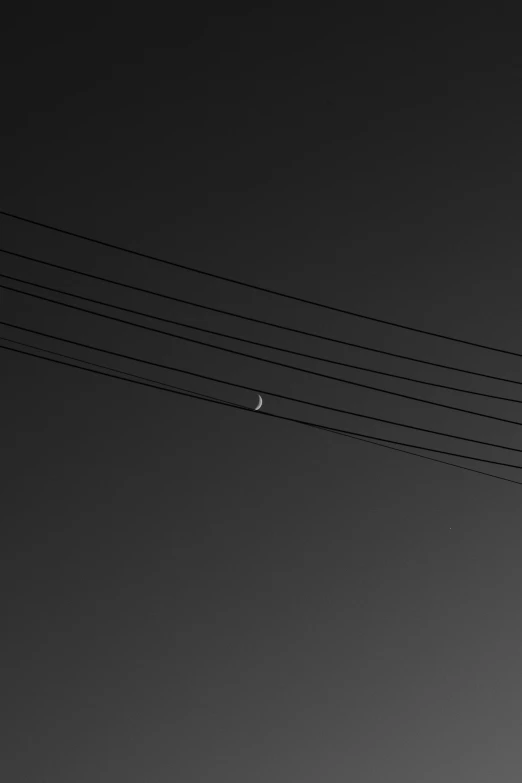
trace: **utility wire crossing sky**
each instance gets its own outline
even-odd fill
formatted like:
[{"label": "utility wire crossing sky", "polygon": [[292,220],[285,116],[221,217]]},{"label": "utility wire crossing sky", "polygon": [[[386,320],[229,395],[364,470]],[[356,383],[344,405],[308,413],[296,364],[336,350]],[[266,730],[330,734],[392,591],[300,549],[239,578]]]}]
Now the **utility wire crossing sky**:
[{"label": "utility wire crossing sky", "polygon": [[[252,340],[235,335],[193,325],[93,298],[69,292],[65,290],[6,274],[1,272],[0,277],[61,295],[129,313],[135,316],[143,317],[202,332],[208,334],[294,355],[303,358],[321,361],[351,369],[355,369],[409,382],[413,382],[436,388],[464,393],[505,402],[520,403],[520,400],[479,391],[462,389],[445,384],[427,381],[371,368],[366,368],[348,363]],[[164,331],[144,324],[140,324],[103,313],[92,311],[81,307],[0,283],[0,288],[50,303],[135,327],[217,350],[314,376],[405,399],[494,421],[520,426],[522,422],[512,419],[417,397],[323,373],[256,356],[232,349]],[[346,345],[356,345],[336,338],[331,338],[291,327],[286,327],[259,319],[243,316],[165,294],[159,294],[154,291],[67,267],[13,251],[0,248],[1,252],[45,266],[63,271],[75,273],[84,277],[153,295],[212,311],[234,316],[273,327]],[[522,453],[521,448],[464,436],[453,433],[403,423],[380,417],[372,416],[341,408],[330,406],[261,389],[263,394],[333,412],[339,413],[442,437],[447,437],[478,445]],[[342,310],[344,314],[365,318],[387,325],[406,329],[426,335],[437,337],[503,353],[507,351],[476,343],[387,321]],[[0,214],[90,242],[103,245],[117,250],[134,254],[134,251],[125,248],[51,226],[0,210]],[[368,350],[410,360],[500,381],[520,383],[509,379],[440,364],[357,345]],[[241,388],[247,387],[220,379],[164,365],[109,351],[104,352],[136,361],[141,361],[158,367],[188,374],[200,378]],[[327,305],[245,283],[210,273],[209,276],[231,283],[252,287],[265,293],[294,299],[301,302],[340,311]],[[519,466],[479,457],[442,451],[413,444],[403,444],[399,442],[381,439],[385,442],[407,445],[424,450],[514,468]],[[71,344],[96,350],[102,349],[35,330],[25,329],[50,339],[62,339]],[[137,252],[138,256],[165,263],[199,273],[208,274],[204,271],[191,269],[182,265]],[[199,398],[215,401],[214,397],[196,394]],[[24,329],[8,322],[2,322],[4,326]],[[355,436],[366,437],[361,433],[357,434],[351,433]]]},{"label": "utility wire crossing sky", "polygon": [[0,215],[40,227],[78,239],[111,249],[134,255],[141,258],[164,264],[197,274],[264,293],[309,305],[345,315],[428,336],[515,357],[522,358],[522,353],[517,352],[506,349],[435,332],[364,314],[353,311],[260,286],[185,265],[179,262],[165,259],[91,237],[37,221],[2,210],[0,210]]}]

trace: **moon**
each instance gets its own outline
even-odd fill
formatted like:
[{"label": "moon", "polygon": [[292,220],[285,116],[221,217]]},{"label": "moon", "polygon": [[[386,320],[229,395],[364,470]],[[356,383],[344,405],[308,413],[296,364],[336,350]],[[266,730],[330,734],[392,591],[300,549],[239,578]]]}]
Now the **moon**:
[{"label": "moon", "polygon": [[261,396],[261,395],[258,394],[258,399],[259,397],[258,403],[255,408],[254,410],[256,411],[260,410],[263,404],[263,400]]}]

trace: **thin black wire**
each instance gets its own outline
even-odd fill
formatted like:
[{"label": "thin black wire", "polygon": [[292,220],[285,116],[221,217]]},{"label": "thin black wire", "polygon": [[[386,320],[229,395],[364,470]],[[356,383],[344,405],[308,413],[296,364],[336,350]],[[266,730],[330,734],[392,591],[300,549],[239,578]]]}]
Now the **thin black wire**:
[{"label": "thin black wire", "polygon": [[[157,297],[162,299],[253,323],[336,344],[428,366],[471,376],[522,386],[522,381],[486,373],[466,369],[368,346],[272,322],[207,305],[120,281],[68,267],[14,251],[0,248],[0,252],[38,264],[100,282],[106,283],[137,292]],[[457,387],[419,380],[408,376],[400,376],[395,377],[408,381],[498,400],[519,403],[521,400],[462,389]],[[341,363],[344,366],[363,371],[383,374],[375,370],[363,367]],[[309,358],[335,364],[339,363],[332,360],[321,357],[310,355]],[[269,346],[275,350],[286,350],[273,346]]]},{"label": "thin black wire", "polygon": [[[326,379],[396,397],[465,414],[512,425],[522,426],[522,422],[490,414],[474,411],[469,409],[421,398],[415,396],[378,387],[312,370],[294,366],[275,360],[257,356],[233,349],[211,344],[194,338],[176,334],[144,324],[140,324],[115,316],[93,311],[83,307],[56,300],[34,293],[17,289],[0,283],[0,288],[74,310],[128,325],[141,329],[212,349],[306,374]],[[61,294],[103,306],[158,320],[208,333],[214,336],[225,336],[220,333],[214,331],[191,326],[157,316],[147,314],[131,309],[105,303],[99,300],[55,289],[50,289]],[[49,289],[50,287],[29,283],[34,286]],[[411,425],[398,424],[397,426],[406,427]],[[0,277],[6,276],[0,273]]]},{"label": "thin black wire", "polygon": [[[380,447],[392,451],[466,471],[522,486],[522,482],[475,469],[470,467],[457,464],[438,459],[424,454],[420,454],[372,440],[370,435],[365,437],[345,434],[345,436],[353,440]],[[110,367],[74,357],[54,351],[7,338],[2,336],[0,339],[18,345],[35,350],[39,350],[72,361],[80,361],[85,364],[102,369],[120,373],[142,381],[149,381],[150,379],[125,371],[115,370]],[[224,400],[161,382],[161,386],[179,392],[186,397],[204,399],[229,405],[234,408],[234,404]],[[336,430],[322,425],[310,424],[313,428],[336,434],[342,434]],[[236,407],[245,408],[246,406],[237,405]],[[121,376],[113,375],[116,379]]]},{"label": "thin black wire", "polygon": [[[8,343],[43,352],[60,358],[82,363],[99,369],[103,369],[139,380],[150,380],[142,376],[138,375],[134,373],[94,362],[79,357],[75,357],[43,347],[30,344],[0,335],[0,339]],[[154,383],[171,389],[186,393],[188,395],[210,400],[225,402],[222,398],[219,398],[170,384],[155,380]]]},{"label": "thin black wire", "polygon": [[[55,339],[79,347],[96,351],[119,358],[138,362],[164,370],[177,372],[197,378],[244,390],[250,391],[294,403],[302,404],[330,412],[338,413],[416,431],[441,437],[446,437],[492,448],[497,448],[522,454],[522,449],[452,434],[408,424],[404,424],[383,418],[355,412],[350,410],[327,405],[285,395],[260,388],[254,389],[245,385],[220,379],[216,377],[182,369],[115,351],[98,347],[68,338],[60,337],[38,330],[27,327],[23,327],[0,320],[0,325],[9,327],[50,339]],[[407,446],[412,444],[402,444]]]},{"label": "thin black wire", "polygon": [[411,332],[506,355],[522,358],[521,353],[439,333],[364,314],[279,291],[196,268],[180,263],[104,241],[91,237],[27,218],[1,209],[0,214],[25,223],[30,224],[68,236],[159,263],[184,270],[188,272],[218,280],[267,294],[334,312],[404,330]]},{"label": "thin black wire", "polygon": [[[398,446],[404,446],[440,454],[521,470],[522,466],[445,451],[363,434],[337,428],[333,428],[302,420],[263,411],[260,415],[279,420],[288,421],[315,429],[318,429],[376,445],[387,447],[383,444],[392,444]],[[158,385],[149,381],[126,378],[121,376],[53,358],[39,355],[0,344],[0,349],[16,353],[103,376],[163,391],[181,396],[189,397],[252,413],[253,409],[213,398],[203,399],[191,393],[187,393]],[[423,455],[419,455],[413,452],[405,452],[400,449],[390,449],[447,465],[512,483],[522,485],[522,482],[473,469],[465,466],[457,465]]]},{"label": "thin black wire", "polygon": [[232,340],[257,347],[272,350],[315,361],[319,361],[348,369],[360,371],[423,385],[499,401],[522,404],[522,400],[518,399],[464,389],[445,384],[417,379],[395,373],[379,370],[319,356],[238,336],[228,333],[197,326],[169,318],[148,313],[132,308],[117,305],[43,284],[31,281],[1,272],[0,277],[16,282],[61,295],[67,296],[118,310],[172,325]]}]

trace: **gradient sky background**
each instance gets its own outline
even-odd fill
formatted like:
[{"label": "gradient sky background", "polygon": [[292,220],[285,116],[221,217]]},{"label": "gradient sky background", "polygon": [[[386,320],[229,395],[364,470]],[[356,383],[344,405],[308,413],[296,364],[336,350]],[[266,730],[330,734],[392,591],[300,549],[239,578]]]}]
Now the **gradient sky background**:
[{"label": "gradient sky background", "polygon": [[[289,424],[148,390],[1,352],[2,446],[2,729],[1,778],[14,783],[181,781],[304,783],[519,781],[522,769],[521,488]],[[145,49],[123,27],[96,45],[71,29],[67,43],[31,37],[27,16],[12,21],[2,56],[1,208],[207,270],[377,316],[520,351],[522,70],[502,32],[510,28],[508,18],[469,20],[287,17],[253,13],[238,17],[179,19],[169,48]],[[0,218],[1,246],[181,296],[392,350],[521,379],[520,362],[275,299],[85,244]],[[518,430],[232,357],[1,292],[1,318],[243,383],[408,422],[522,447]],[[1,271],[196,323],[372,366],[500,393],[517,391],[304,340],[79,281],[2,255]],[[267,400],[265,410],[464,452],[458,443]],[[517,406],[487,404],[388,380],[386,387],[520,419]],[[255,405],[248,393],[160,373],[154,376],[246,405]],[[468,452],[505,459],[506,453],[475,449]],[[367,375],[345,375],[374,384]]]}]

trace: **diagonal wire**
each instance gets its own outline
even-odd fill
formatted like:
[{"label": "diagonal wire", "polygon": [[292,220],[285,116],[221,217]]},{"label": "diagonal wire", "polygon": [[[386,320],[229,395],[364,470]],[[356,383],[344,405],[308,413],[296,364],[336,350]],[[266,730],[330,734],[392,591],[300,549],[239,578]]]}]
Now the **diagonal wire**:
[{"label": "diagonal wire", "polygon": [[[336,344],[428,366],[471,376],[522,386],[522,381],[445,364],[372,347],[269,321],[241,314],[149,289],[80,270],[75,269],[0,247],[0,252],[44,266],[100,282],[106,283],[139,293],[143,293],[173,302],[253,323]],[[458,387],[420,380],[407,376],[396,375],[396,377],[407,381],[497,400],[518,403],[522,400],[463,389]],[[379,371],[360,366],[337,362],[319,356],[303,354],[310,358],[367,372],[388,375]],[[29,282],[12,276],[10,279],[22,282]],[[286,350],[275,346],[268,346],[275,350]],[[232,340],[238,338],[228,335]]]},{"label": "diagonal wire", "polygon": [[[338,428],[334,428],[300,419],[267,412],[266,411],[259,415],[278,420],[288,421],[305,426],[326,431],[331,433],[358,439],[378,445],[385,444],[391,444],[395,446],[405,446],[439,454],[521,470],[522,466],[518,465],[451,452],[364,434]],[[39,355],[0,344],[0,349],[35,358],[102,376],[112,378],[130,383],[163,391],[182,396],[200,399],[192,394],[157,385],[147,380],[140,380],[127,378],[108,372],[78,365],[55,358]],[[219,400],[215,398],[209,398],[205,401],[253,413],[252,409],[232,403]],[[522,485],[521,482],[481,472],[481,474]],[[424,456],[415,454],[408,452],[415,456]],[[464,466],[452,465],[454,467],[462,467]],[[468,470],[472,468],[463,468]]]},{"label": "diagonal wire", "polygon": [[334,312],[427,336],[438,338],[444,340],[501,354],[522,358],[521,353],[439,333],[364,314],[290,294],[197,268],[150,254],[145,253],[64,229],[0,209],[0,215],[78,239],[159,263],[195,274],[218,280],[267,294]]},{"label": "diagonal wire", "polygon": [[[55,300],[42,295],[22,290],[0,283],[0,288],[6,290],[41,300],[63,307],[134,327],[219,351],[280,367],[312,376],[326,379],[396,397],[460,413],[517,426],[522,426],[522,422],[516,420],[476,411],[444,403],[428,400],[411,395],[386,389],[324,373],[291,365],[275,360],[257,356],[233,349],[208,343],[204,341],[177,334],[144,324],[140,324],[116,316],[90,310],[81,306]],[[153,319],[167,322],[171,324],[204,332],[217,336],[225,336],[218,332],[188,325],[175,321],[137,311],[132,309],[106,303],[102,301],[52,288],[54,292],[99,305]],[[47,289],[51,288],[40,284],[28,283],[34,286]],[[6,276],[0,273],[0,278]],[[405,427],[410,425],[396,425]]]},{"label": "diagonal wire", "polygon": [[[402,423],[349,410],[310,401],[262,389],[257,389],[257,393],[295,403],[302,404],[330,412],[338,413],[394,426],[433,435],[450,438],[483,446],[497,448],[522,454],[522,448],[502,445],[467,437]],[[78,341],[50,334],[43,331],[15,325],[4,321],[0,321],[2,325],[50,339],[55,339],[79,347],[97,351],[105,354],[128,360],[135,361],[164,370],[172,371],[207,381],[216,382],[224,385],[249,391],[254,391],[252,387],[211,376],[186,370],[150,360],[140,358],[127,354],[99,347]]]},{"label": "diagonal wire", "polygon": [[[379,447],[388,450],[455,468],[476,474],[485,476],[510,483],[517,484],[522,486],[522,482],[466,466],[448,462],[425,454],[420,454],[373,440],[371,436],[344,435],[350,439]],[[82,362],[96,368],[105,370],[114,371],[114,368],[81,359],[54,351],[7,338],[2,336],[0,339],[13,344],[45,352],[63,359]],[[168,384],[160,383],[163,387],[179,392],[184,396],[219,402],[234,407],[232,403],[212,396],[199,393],[186,389]],[[321,425],[311,425],[316,429],[340,435],[341,431]],[[150,380],[142,376],[118,370],[122,375],[121,379],[124,380],[123,374],[132,378],[144,381]],[[237,405],[236,407],[243,408],[244,406]],[[114,378],[121,377],[114,374]]]},{"label": "diagonal wire", "polygon": [[[0,335],[0,340],[15,345],[43,352],[59,358],[77,362],[100,369],[104,369],[121,375],[140,380],[150,380],[143,376],[127,371],[90,361],[86,359],[72,356],[46,348],[10,338]],[[220,398],[173,385],[165,383],[161,381],[154,380],[155,383],[170,389],[186,393],[188,395],[209,400],[227,402]]]}]

